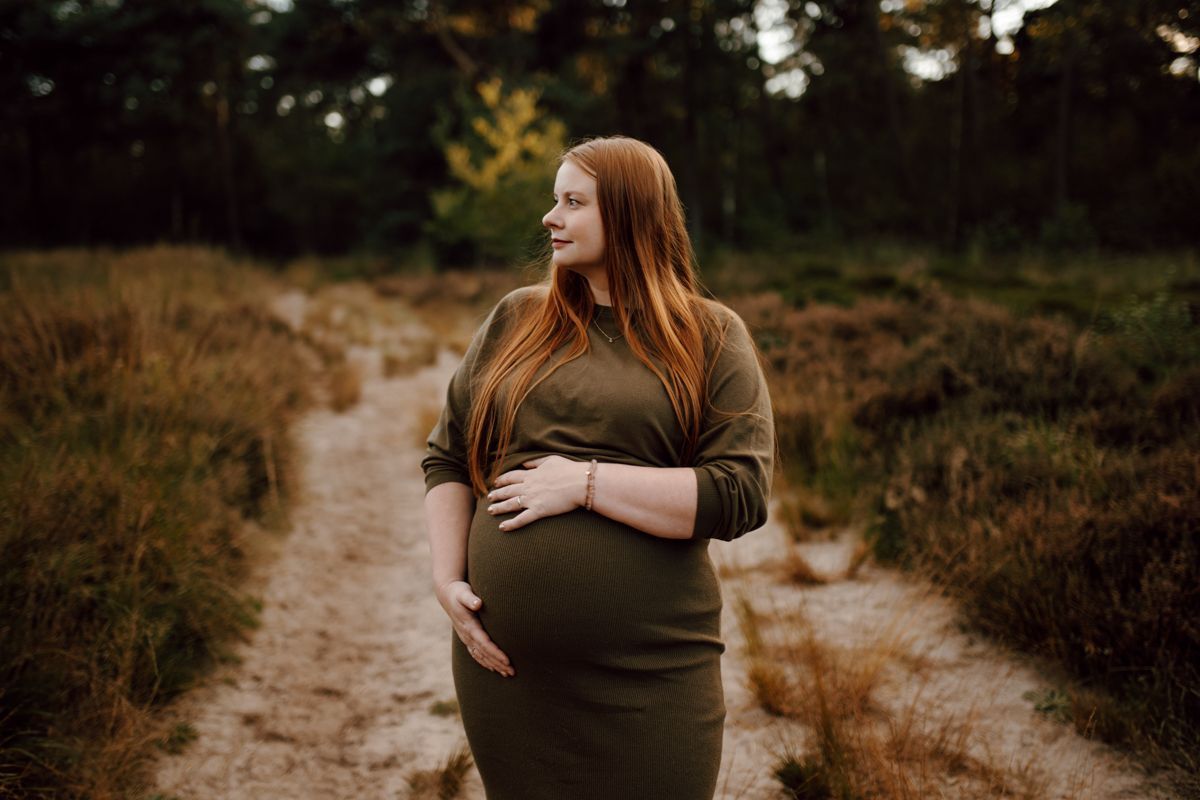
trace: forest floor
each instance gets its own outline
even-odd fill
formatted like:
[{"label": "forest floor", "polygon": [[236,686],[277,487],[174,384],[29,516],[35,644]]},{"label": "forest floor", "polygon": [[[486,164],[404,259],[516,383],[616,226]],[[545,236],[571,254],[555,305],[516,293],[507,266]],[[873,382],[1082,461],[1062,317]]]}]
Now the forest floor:
[{"label": "forest floor", "polygon": [[[235,648],[241,661],[220,666],[204,682],[164,710],[165,724],[189,723],[198,735],[179,754],[158,756],[152,775],[159,797],[198,800],[437,797],[436,790],[412,788],[465,745],[449,666],[452,628],[432,593],[423,507],[422,442],[460,355],[442,349],[433,365],[390,378],[377,336],[347,349],[363,375],[360,401],[340,413],[323,406],[306,414],[296,426],[302,473],[291,528],[260,561],[247,589],[262,599],[261,626]],[[718,799],[775,800],[785,796],[773,774],[785,752],[815,754],[814,733],[802,721],[765,712],[748,680],[754,666],[737,609],[745,596],[758,620],[758,636],[788,648],[801,619],[812,643],[854,670],[870,662],[870,706],[875,720],[907,721],[905,737],[939,742],[912,760],[911,796],[1069,798],[1169,797],[1151,788],[1134,764],[1034,708],[1033,696],[1053,698],[1054,680],[1030,661],[963,632],[954,605],[915,579],[866,563],[851,576],[803,586],[788,576],[786,553],[797,552],[822,576],[844,575],[858,539],[852,531],[796,546],[781,526],[774,521],[738,540],[709,544],[725,598],[722,627],[727,649],[722,664],[727,714]],[[297,290],[276,298],[275,311],[294,326],[306,325],[312,298]],[[485,797],[477,774],[469,769],[456,796],[469,800]]]}]

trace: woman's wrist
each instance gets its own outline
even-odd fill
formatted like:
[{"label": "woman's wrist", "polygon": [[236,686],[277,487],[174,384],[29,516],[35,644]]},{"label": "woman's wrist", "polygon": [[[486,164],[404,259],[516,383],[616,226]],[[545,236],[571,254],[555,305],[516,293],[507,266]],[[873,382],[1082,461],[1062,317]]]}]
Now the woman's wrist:
[{"label": "woman's wrist", "polygon": [[596,473],[598,469],[598,463],[596,459],[591,459],[584,467],[583,499],[577,503],[586,510],[592,510],[594,499]]},{"label": "woman's wrist", "polygon": [[435,577],[433,581],[434,585],[435,591],[442,592],[448,588],[450,584],[457,582],[465,582],[465,577],[457,576],[455,577]]}]

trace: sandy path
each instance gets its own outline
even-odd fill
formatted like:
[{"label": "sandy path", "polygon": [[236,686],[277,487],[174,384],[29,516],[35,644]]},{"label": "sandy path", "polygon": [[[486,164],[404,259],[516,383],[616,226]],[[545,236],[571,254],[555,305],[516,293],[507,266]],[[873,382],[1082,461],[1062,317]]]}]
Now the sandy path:
[{"label": "sandy path", "polygon": [[[745,642],[734,611],[734,596],[742,593],[768,622],[761,627],[764,640],[785,631],[795,641],[795,629],[786,622],[801,616],[811,624],[815,639],[828,647],[870,659],[883,642],[893,654],[884,659],[874,700],[885,715],[898,720],[914,707],[922,730],[955,732],[954,742],[969,757],[992,768],[1014,794],[983,791],[970,775],[950,770],[925,783],[921,797],[1019,796],[1050,799],[1111,800],[1118,798],[1171,798],[1170,794],[1149,784],[1137,766],[1107,747],[1078,735],[1072,727],[1038,714],[1024,693],[1052,688],[1054,683],[1032,661],[963,632],[955,606],[929,585],[887,569],[865,565],[854,579],[832,580],[826,585],[798,586],[783,574],[780,555],[792,546],[782,526],[771,523],[733,543],[713,543],[709,551],[720,568],[726,602],[722,622],[729,651],[723,663],[728,720],[725,748],[737,751],[740,763],[723,765],[730,785],[724,797],[748,800],[778,800],[781,796],[770,772],[784,743],[801,752],[813,752],[813,735],[803,726],[764,713],[746,687]],[[843,575],[859,539],[847,531],[839,540],[794,546],[819,574]]]},{"label": "sandy path", "polygon": [[[341,414],[323,408],[305,416],[296,430],[303,463],[301,500],[293,515],[294,527],[254,581],[264,602],[261,626],[238,651],[243,663],[225,666],[166,711],[169,718],[189,721],[199,734],[179,755],[159,757],[156,766],[157,792],[185,800],[311,798],[406,798],[413,771],[435,769],[465,741],[457,716],[433,714],[432,705],[455,698],[449,667],[451,627],[430,591],[428,552],[422,514],[421,436],[413,410],[439,400],[459,357],[445,350],[436,365],[406,377],[384,378],[378,348],[353,351],[365,373],[361,402]],[[719,798],[750,800],[781,797],[770,771],[783,744],[808,742],[803,726],[764,713],[745,687],[746,665],[732,597],[745,590],[759,610],[806,607],[823,634],[842,642],[850,631],[864,632],[924,597],[920,588],[883,570],[866,568],[856,580],[803,589],[780,580],[775,565],[787,542],[783,530],[772,523],[733,543],[714,542],[709,549],[725,576],[723,630],[729,648],[722,662],[728,714]],[[913,649],[927,654],[922,684],[929,696],[946,695],[948,708],[978,706],[984,694],[989,759],[1023,766],[1040,753],[1051,776],[1044,797],[1134,797],[1135,773],[1107,751],[1036,715],[1021,692],[1045,685],[1032,669],[957,632],[949,604],[934,602],[909,623]],[[848,554],[848,543],[806,547],[813,562],[832,571]],[[917,684],[901,679],[885,688],[891,701],[902,702]],[[473,769],[459,797],[482,800],[484,792]],[[1080,794],[1076,785],[1087,779],[1092,787]]]}]

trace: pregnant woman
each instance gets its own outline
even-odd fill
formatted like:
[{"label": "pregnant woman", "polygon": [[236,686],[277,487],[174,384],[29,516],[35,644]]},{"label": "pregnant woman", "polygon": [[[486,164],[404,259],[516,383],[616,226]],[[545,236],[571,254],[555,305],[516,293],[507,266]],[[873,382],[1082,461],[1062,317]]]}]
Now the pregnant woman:
[{"label": "pregnant woman", "polygon": [[674,177],[657,150],[633,138],[611,137],[586,140],[563,154],[554,187],[554,205],[543,219],[554,247],[544,280],[505,295],[478,330],[455,374],[422,463],[427,485],[425,502],[436,596],[453,623],[451,665],[465,731],[489,800],[712,800],[720,763],[725,710],[721,677],[720,587],[707,551],[710,539],[730,540],[764,524],[776,450],[771,404],[755,344],[739,316],[700,294]]}]

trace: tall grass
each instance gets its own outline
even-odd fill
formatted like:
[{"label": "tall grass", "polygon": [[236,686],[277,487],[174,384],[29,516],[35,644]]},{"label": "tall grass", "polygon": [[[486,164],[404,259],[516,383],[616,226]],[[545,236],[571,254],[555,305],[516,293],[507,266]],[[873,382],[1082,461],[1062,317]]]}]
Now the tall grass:
[{"label": "tall grass", "polygon": [[965,798],[1016,797],[1033,799],[1046,796],[1037,779],[1010,765],[996,765],[980,755],[989,733],[976,730],[972,712],[948,713],[938,708],[920,681],[910,700],[895,708],[879,699],[880,689],[903,673],[914,656],[910,648],[911,620],[922,616],[922,603],[901,609],[878,630],[840,634],[838,644],[818,636],[805,608],[764,613],[755,610],[744,595],[736,596],[735,605],[750,665],[747,680],[758,702],[768,713],[802,722],[812,736],[803,749],[785,738],[774,774],[787,796],[796,800],[857,800],[861,798],[904,800],[949,796]]},{"label": "tall grass", "polygon": [[1200,790],[1193,776],[1200,772],[1200,630],[1194,623],[1200,580],[1200,308],[1165,291],[1095,309],[1086,326],[1061,316],[1022,315],[994,304],[914,283],[890,297],[861,298],[851,305],[794,307],[774,292],[745,297],[734,304],[756,333],[769,361],[788,481],[825,495],[831,506],[869,523],[877,557],[927,573],[958,593],[975,625],[1005,641],[1064,663],[1080,681],[1073,700],[1081,730],[1131,747],[1157,763],[1174,765],[1185,789]]},{"label": "tall grass", "polygon": [[214,660],[228,657],[229,638],[255,625],[259,602],[237,588],[254,556],[261,529],[282,529],[295,478],[288,423],[309,401],[309,370],[292,333],[263,309],[264,274],[209,250],[161,248],[121,254],[65,251],[4,255],[0,261],[0,774],[0,796],[109,798],[126,796],[158,735],[151,714],[154,705],[182,691]]}]

